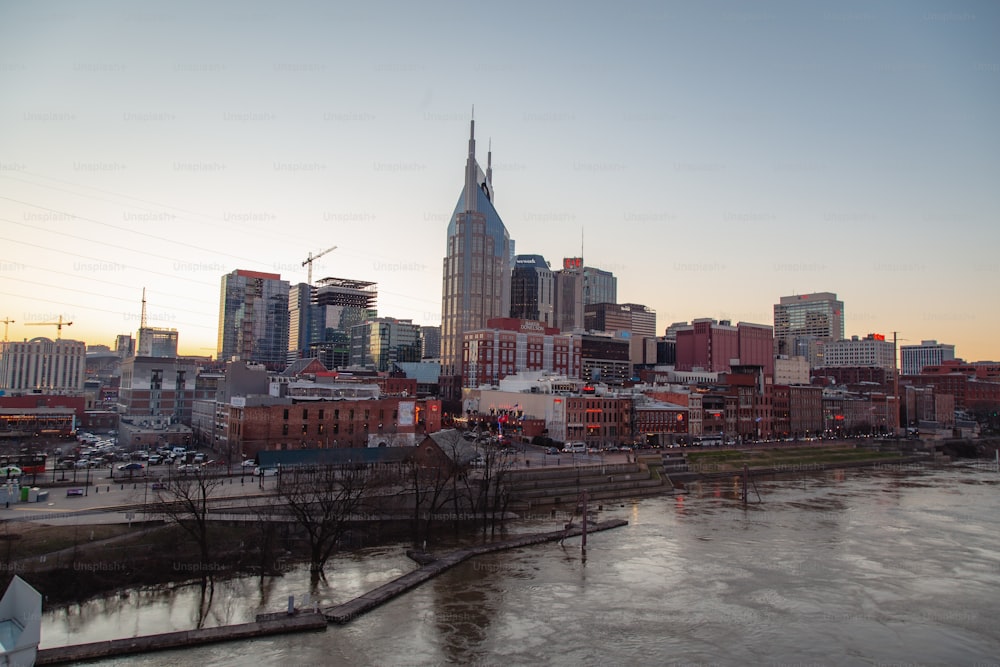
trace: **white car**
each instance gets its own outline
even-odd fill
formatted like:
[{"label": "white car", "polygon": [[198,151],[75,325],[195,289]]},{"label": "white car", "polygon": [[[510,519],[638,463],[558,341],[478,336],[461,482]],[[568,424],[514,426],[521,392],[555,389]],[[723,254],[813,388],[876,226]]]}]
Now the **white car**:
[{"label": "white car", "polygon": [[263,477],[270,476],[276,476],[278,472],[276,468],[266,468],[256,467],[254,471],[254,475]]}]

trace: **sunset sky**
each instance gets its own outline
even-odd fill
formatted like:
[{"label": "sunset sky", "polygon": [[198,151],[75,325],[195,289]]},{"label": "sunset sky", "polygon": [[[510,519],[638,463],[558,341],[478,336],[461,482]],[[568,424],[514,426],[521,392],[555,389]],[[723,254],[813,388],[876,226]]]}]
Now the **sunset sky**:
[{"label": "sunset sky", "polygon": [[137,3],[95,2],[0,3],[0,319],[11,319],[9,339],[56,335],[55,326],[26,326],[59,318],[74,321],[62,336],[105,345],[138,328],[142,288],[147,288],[149,325],[179,329],[182,353],[215,354],[220,277],[237,268],[276,272],[294,284],[306,280],[305,257],[338,246],[314,265],[314,279],[331,276],[377,281],[379,314],[438,325],[447,221],[462,188],[470,114],[474,104],[480,163],[492,140],[495,204],[521,254],[542,254],[555,268],[582,251],[586,264],[616,273],[619,299],[655,308],[660,333],[672,322],[702,317],[773,324],[773,305],[784,295],[830,290],[844,301],[847,336],[897,332],[902,345],[932,339],[956,345],[956,355],[968,360],[1000,359],[1000,5],[994,2],[593,2]]}]

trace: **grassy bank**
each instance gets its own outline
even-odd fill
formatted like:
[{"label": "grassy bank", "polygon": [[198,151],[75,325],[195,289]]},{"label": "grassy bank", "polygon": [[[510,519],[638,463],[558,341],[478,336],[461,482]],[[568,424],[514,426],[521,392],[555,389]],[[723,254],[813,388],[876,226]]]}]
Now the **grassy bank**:
[{"label": "grassy bank", "polygon": [[886,452],[840,446],[834,447],[807,447],[741,450],[702,451],[688,453],[686,457],[691,472],[714,472],[741,471],[745,465],[752,469],[801,469],[842,464],[854,464],[866,462],[878,462],[899,459],[901,455],[897,452]]}]

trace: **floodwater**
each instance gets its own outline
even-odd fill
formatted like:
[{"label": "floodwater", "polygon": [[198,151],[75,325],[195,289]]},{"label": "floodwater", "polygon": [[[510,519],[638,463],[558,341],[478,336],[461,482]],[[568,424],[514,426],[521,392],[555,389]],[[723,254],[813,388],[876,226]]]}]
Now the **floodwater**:
[{"label": "floodwater", "polygon": [[[831,471],[799,477],[757,479],[744,510],[737,479],[693,484],[686,493],[603,506],[599,519],[626,518],[629,526],[589,536],[585,558],[578,537],[470,560],[343,627],[331,625],[326,632],[283,636],[103,661],[100,665],[357,665],[662,665],[666,664],[769,665],[876,665],[895,664],[1000,665],[1000,475],[995,469],[956,465],[940,468],[885,466],[876,471]],[[283,610],[289,595],[309,592],[308,572],[300,568],[278,579],[248,578],[216,583],[210,597],[197,586],[140,591],[45,613],[42,647],[252,620],[255,612]],[[405,558],[405,544],[341,556],[332,563],[326,584],[311,597],[322,605],[343,602],[417,566]],[[519,524],[518,531],[552,529],[561,521],[541,518]]]}]

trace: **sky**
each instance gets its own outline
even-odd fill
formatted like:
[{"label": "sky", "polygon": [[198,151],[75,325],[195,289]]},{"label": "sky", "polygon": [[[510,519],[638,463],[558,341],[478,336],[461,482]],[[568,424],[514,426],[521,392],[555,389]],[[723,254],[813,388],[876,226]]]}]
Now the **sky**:
[{"label": "sky", "polygon": [[13,340],[58,334],[50,320],[73,321],[61,336],[113,347],[116,334],[137,332],[144,287],[149,326],[178,329],[181,353],[207,355],[216,352],[221,275],[239,268],[278,273],[293,284],[307,280],[303,259],[337,246],[313,265],[314,280],[328,276],[377,281],[379,315],[438,325],[447,222],[463,186],[470,118],[474,108],[479,163],[492,144],[495,203],[519,254],[542,254],[556,269],[569,256],[618,276],[618,300],[655,308],[658,328],[700,317],[773,324],[773,306],[781,296],[832,291],[845,302],[846,335],[897,334],[901,346],[931,339],[956,345],[956,355],[967,360],[1000,359],[1000,39],[1000,5],[994,2],[591,2],[137,3],[93,2],[0,3],[0,313]]}]

